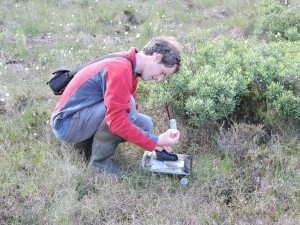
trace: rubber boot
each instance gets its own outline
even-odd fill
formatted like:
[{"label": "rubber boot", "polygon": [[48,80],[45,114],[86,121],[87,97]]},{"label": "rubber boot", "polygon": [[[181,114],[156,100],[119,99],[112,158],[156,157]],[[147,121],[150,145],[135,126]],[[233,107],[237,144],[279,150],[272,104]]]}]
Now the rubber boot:
[{"label": "rubber boot", "polygon": [[124,174],[117,166],[113,164],[111,158],[114,154],[117,148],[119,143],[121,143],[123,139],[115,134],[114,134],[110,132],[107,124],[105,118],[101,123],[99,127],[94,136],[92,148],[92,152],[91,159],[89,165],[90,169],[94,172],[99,173],[107,173],[112,175],[116,175],[118,177],[122,177]]}]

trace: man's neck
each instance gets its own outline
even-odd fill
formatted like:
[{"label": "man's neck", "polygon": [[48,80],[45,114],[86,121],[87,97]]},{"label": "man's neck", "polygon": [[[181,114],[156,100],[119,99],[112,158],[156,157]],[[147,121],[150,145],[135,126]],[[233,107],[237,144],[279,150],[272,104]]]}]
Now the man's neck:
[{"label": "man's neck", "polygon": [[136,64],[135,73],[140,74],[142,74],[143,70],[144,70],[146,58],[147,56],[144,54],[140,52],[139,51],[136,55]]}]

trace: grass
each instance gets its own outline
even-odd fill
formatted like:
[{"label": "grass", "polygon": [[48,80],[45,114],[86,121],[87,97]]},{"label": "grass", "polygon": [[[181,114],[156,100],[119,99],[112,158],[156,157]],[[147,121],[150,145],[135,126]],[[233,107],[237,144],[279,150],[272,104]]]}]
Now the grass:
[{"label": "grass", "polygon": [[[251,31],[254,21],[253,14],[257,8],[257,1],[204,0],[196,1],[152,1],[131,1],[74,0],[54,1],[23,0],[25,1],[5,1],[1,3],[0,16],[0,196],[0,224],[298,224],[300,204],[300,158],[299,125],[288,121],[279,121],[277,132],[270,135],[267,142],[256,142],[247,135],[251,130],[251,138],[261,134],[261,126],[237,124],[234,129],[225,133],[219,132],[220,125],[216,122],[198,129],[187,126],[184,118],[178,118],[178,126],[182,134],[181,142],[176,146],[178,151],[193,154],[193,173],[188,186],[180,186],[178,177],[162,175],[153,176],[140,170],[140,161],[143,151],[138,147],[128,143],[122,143],[119,147],[115,160],[122,168],[131,172],[130,176],[121,181],[106,175],[93,176],[87,169],[85,159],[72,144],[61,143],[56,140],[49,126],[49,118],[58,98],[52,94],[46,84],[52,70],[61,66],[72,68],[98,56],[135,46],[139,49],[152,37],[162,35],[174,35],[184,44],[186,54],[191,54],[197,41],[197,36],[204,35],[213,38],[224,35],[234,38],[243,38],[251,40]],[[139,103],[141,112],[150,115],[154,120],[156,134],[168,128],[167,115],[163,108],[148,108],[140,96]],[[239,140],[247,140],[249,145]]]}]

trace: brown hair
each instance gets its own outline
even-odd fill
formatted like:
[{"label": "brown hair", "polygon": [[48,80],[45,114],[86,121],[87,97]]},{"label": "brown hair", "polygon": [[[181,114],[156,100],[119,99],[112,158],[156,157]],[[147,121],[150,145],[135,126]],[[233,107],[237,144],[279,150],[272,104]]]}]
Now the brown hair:
[{"label": "brown hair", "polygon": [[163,64],[167,67],[172,67],[175,65],[177,65],[175,72],[176,73],[180,69],[181,63],[181,58],[182,48],[181,44],[177,42],[177,40],[173,37],[156,37],[158,38],[154,38],[148,43],[143,47],[142,52],[146,55],[153,55],[153,53],[157,53],[163,55],[161,62]]}]

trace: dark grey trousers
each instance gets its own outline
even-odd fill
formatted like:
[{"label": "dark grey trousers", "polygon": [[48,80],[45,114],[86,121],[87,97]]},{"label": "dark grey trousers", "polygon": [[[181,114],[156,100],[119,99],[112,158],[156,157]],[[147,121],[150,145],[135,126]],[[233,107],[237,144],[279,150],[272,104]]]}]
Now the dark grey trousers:
[{"label": "dark grey trousers", "polygon": [[[66,132],[60,139],[67,142],[81,142],[90,138],[93,137],[98,128],[105,117],[106,109],[103,101],[99,103],[94,105],[77,112],[73,114],[69,121],[69,126]],[[131,96],[130,103],[131,109],[128,115],[129,120],[138,128],[145,133],[151,132],[153,128],[153,124],[151,118],[136,111],[136,104],[133,96]]]}]

